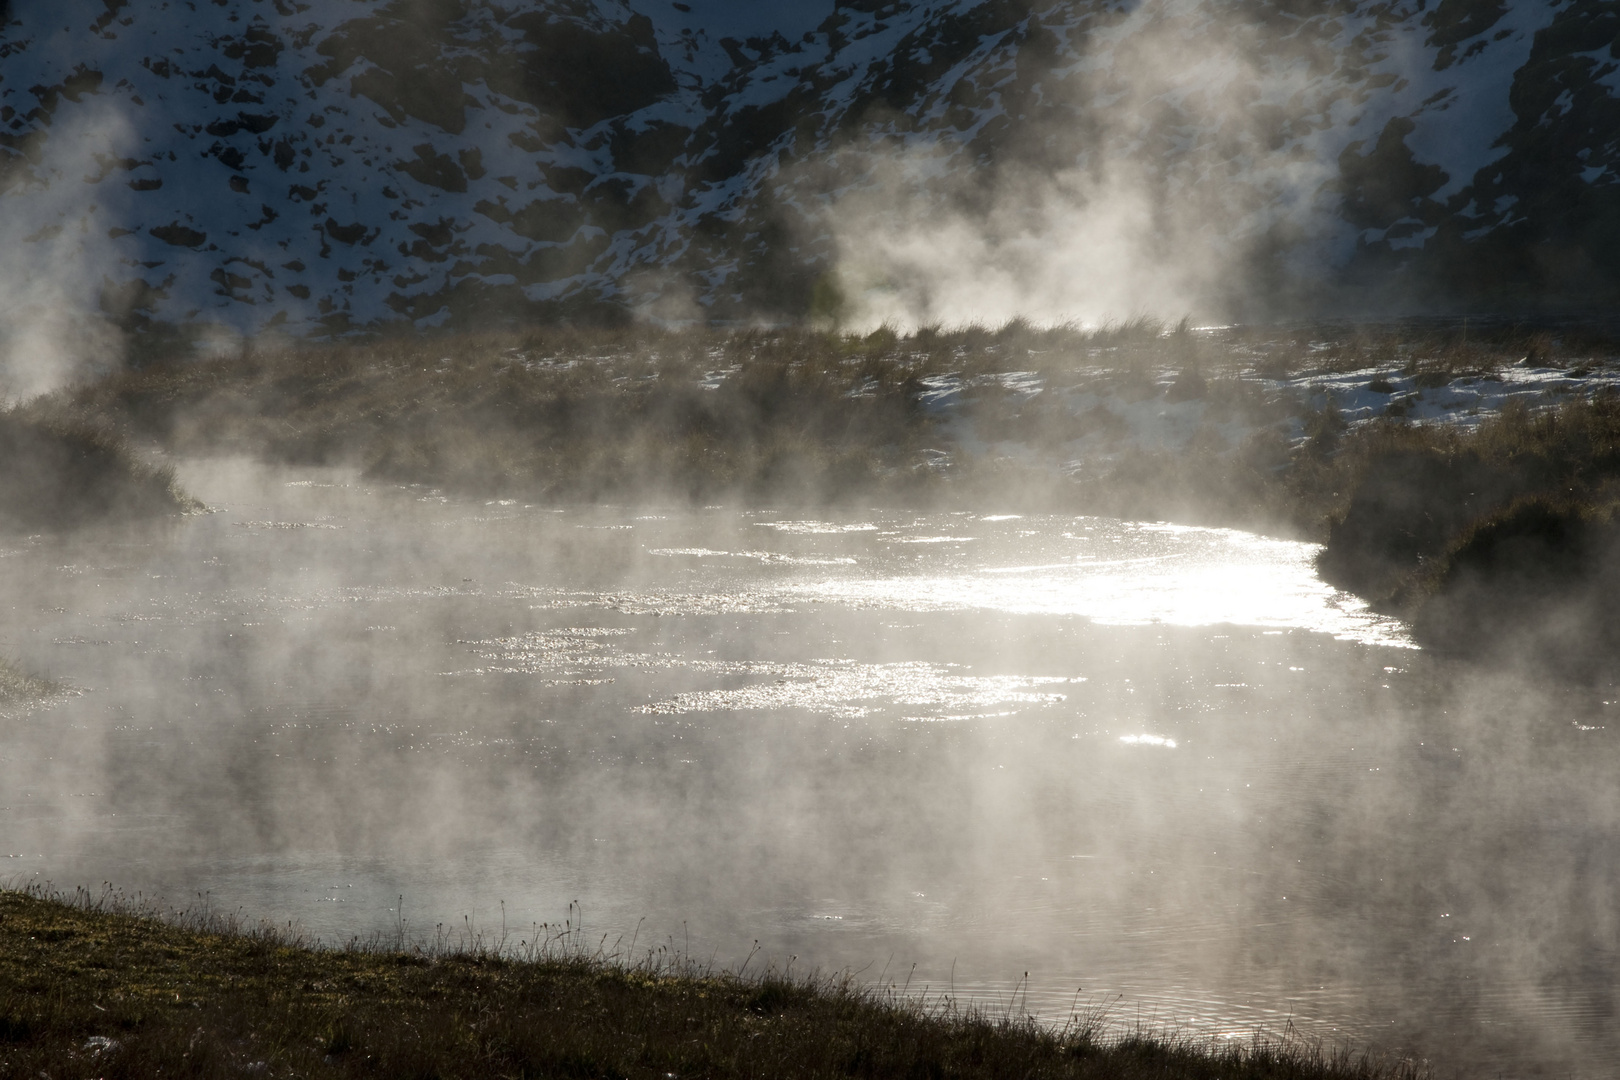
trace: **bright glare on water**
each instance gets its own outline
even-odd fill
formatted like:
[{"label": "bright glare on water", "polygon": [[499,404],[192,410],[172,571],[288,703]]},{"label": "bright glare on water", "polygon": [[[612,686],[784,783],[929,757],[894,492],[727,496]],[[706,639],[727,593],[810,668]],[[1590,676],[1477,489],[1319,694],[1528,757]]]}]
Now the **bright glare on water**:
[{"label": "bright glare on water", "polygon": [[143,530],[11,542],[0,553],[10,631],[0,651],[76,688],[51,705],[0,718],[0,873],[70,886],[100,882],[301,924],[330,941],[381,931],[456,928],[523,938],[582,909],[588,933],[680,948],[724,964],[786,963],[956,995],[1062,1020],[1072,1007],[1219,1035],[1283,1029],[1425,1055],[1465,1075],[1609,1075],[1620,1063],[1612,985],[1620,930],[1612,693],[1528,688],[1501,675],[1443,664],[1414,648],[1403,627],[1317,579],[1312,546],[1235,532],[1068,516],[993,516],[852,508],[813,516],[754,508],[544,508],[366,484],[345,473],[194,461],[181,478],[217,512]]},{"label": "bright glare on water", "polygon": [[[1232,530],[1135,523],[1095,518],[1032,518],[1008,528],[1008,516],[952,519],[957,535],[919,537],[902,526],[877,533],[881,539],[895,543],[941,543],[961,546],[927,559],[927,567],[908,573],[885,560],[885,576],[799,583],[792,594],[805,599],[916,610],[983,609],[1017,614],[1078,615],[1104,625],[1140,625],[1160,622],[1180,626],[1244,625],[1309,630],[1368,644],[1411,645],[1399,621],[1370,612],[1363,601],[1324,584],[1314,573],[1315,545],[1267,538]],[[1053,560],[1019,564],[1021,558]]]}]

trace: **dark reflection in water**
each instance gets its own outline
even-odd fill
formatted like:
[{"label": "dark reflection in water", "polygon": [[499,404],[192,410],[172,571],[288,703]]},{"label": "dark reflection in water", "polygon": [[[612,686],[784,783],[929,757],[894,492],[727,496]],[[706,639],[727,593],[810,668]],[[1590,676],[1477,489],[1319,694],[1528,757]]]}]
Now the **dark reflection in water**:
[{"label": "dark reflection in water", "polygon": [[1472,1075],[1609,1075],[1616,1070],[1617,755],[1604,693],[1534,689],[1491,673],[1443,666],[1405,645],[1401,630],[1314,581],[1308,547],[1225,533],[1082,519],[847,511],[814,523],[756,510],[545,509],[452,502],[325,473],[285,475],[238,464],[191,464],[184,477],[220,513],[138,533],[14,543],[0,563],[11,619],[3,650],[83,693],[0,721],[0,867],[17,879],[116,885],[298,922],[330,940],[394,928],[401,913],[414,930],[508,927],[519,938],[582,903],[589,932],[675,945],[736,964],[758,940],[768,958],[998,1001],[1029,971],[1028,1007],[1047,1017],[1111,1001],[1114,1017],[1234,1034],[1282,1028],[1416,1052]]}]

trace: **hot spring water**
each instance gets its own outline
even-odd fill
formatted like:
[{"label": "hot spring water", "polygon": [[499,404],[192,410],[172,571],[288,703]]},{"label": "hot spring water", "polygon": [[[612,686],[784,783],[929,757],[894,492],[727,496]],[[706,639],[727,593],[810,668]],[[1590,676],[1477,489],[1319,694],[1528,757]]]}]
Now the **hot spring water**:
[{"label": "hot spring water", "polygon": [[1609,1074],[1620,1062],[1614,995],[1620,867],[1620,756],[1605,694],[1530,689],[1492,673],[1444,664],[1411,647],[1401,627],[1315,579],[1310,546],[1237,533],[1080,517],[1012,517],[860,508],[819,514],[728,508],[552,508],[446,498],[327,471],[282,472],[231,461],[184,464],[181,480],[217,511],[175,524],[4,543],[0,571],[10,615],[0,651],[76,689],[72,696],[0,719],[0,872],[8,880],[115,886],[301,925],[328,941],[398,929],[533,937],[533,926],[583,914],[587,938],[673,946],[719,964],[791,964],[958,997],[1060,1020],[1074,1007],[1217,1035],[1284,1030],[1418,1052],[1491,1074]]}]

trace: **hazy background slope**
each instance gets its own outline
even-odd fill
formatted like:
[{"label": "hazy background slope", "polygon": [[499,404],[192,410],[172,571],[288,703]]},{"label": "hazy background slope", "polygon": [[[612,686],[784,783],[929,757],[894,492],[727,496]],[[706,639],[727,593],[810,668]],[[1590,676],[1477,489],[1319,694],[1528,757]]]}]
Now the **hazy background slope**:
[{"label": "hazy background slope", "polygon": [[[1321,311],[1593,306],[1616,294],[1617,11],[1611,2],[1235,0],[794,4],[328,0],[14,0],[0,7],[0,268],[9,350],[31,358],[12,381],[50,383],[73,361],[107,353],[127,330],[206,320],[245,329],[337,329],[408,319],[422,325],[638,311],[666,318],[839,315],[857,322],[1124,316],[1138,311],[1248,317]],[[106,325],[62,314],[86,305],[107,315]]]}]

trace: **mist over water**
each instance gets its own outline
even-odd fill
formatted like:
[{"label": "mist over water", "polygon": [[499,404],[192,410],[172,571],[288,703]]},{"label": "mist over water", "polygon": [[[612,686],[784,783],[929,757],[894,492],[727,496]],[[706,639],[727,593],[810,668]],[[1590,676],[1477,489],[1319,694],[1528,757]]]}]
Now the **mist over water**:
[{"label": "mist over water", "polygon": [[329,941],[396,929],[432,936],[437,925],[524,937],[582,905],[587,935],[675,946],[735,966],[759,943],[763,961],[936,989],[1004,1008],[1012,988],[1042,1017],[1111,1001],[1114,1017],[1220,1034],[1283,1029],[1413,1051],[1478,1075],[1603,1075],[1620,1063],[1614,997],[1617,796],[1611,694],[1529,688],[1413,650],[1403,629],[1315,579],[1311,546],[1233,532],[1083,518],[847,509],[814,519],[761,507],[552,509],[443,499],[432,491],[365,484],[346,472],[182,462],[180,480],[219,512],[181,522],[8,543],[2,553],[14,629],[0,649],[81,692],[0,720],[0,871],[11,880],[115,885],[303,925]]}]

